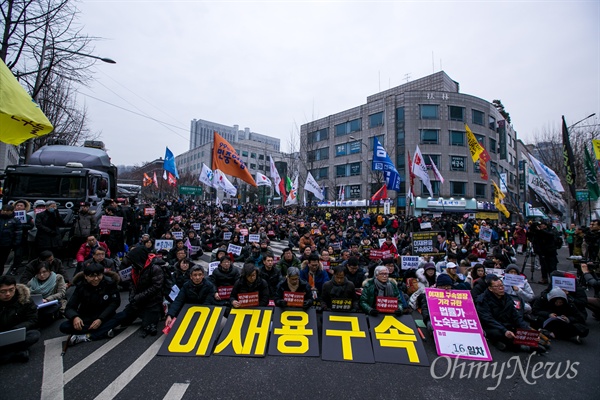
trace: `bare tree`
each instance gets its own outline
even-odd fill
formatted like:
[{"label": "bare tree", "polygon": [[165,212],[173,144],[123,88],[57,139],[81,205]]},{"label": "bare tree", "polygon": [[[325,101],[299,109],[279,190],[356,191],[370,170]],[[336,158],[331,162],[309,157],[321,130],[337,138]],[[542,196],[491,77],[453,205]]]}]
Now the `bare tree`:
[{"label": "bare tree", "polygon": [[[97,39],[84,34],[77,22],[79,12],[73,0],[2,0],[0,4],[2,13],[0,28],[2,35],[0,45],[0,57],[28,91],[56,129],[52,137],[64,139],[71,145],[94,137],[86,126],[87,109],[76,104],[76,85],[87,85],[92,79],[91,66],[97,61],[91,54],[93,41]],[[45,143],[47,137],[37,145]]]}]

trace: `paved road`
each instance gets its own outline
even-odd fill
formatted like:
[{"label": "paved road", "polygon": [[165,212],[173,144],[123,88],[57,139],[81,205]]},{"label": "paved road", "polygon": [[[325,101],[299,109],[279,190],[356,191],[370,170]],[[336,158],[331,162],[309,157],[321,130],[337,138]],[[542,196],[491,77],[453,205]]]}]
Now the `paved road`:
[{"label": "paved road", "polygon": [[[315,358],[270,357],[250,358],[215,356],[206,357],[155,357],[164,336],[142,338],[138,336],[139,325],[134,325],[114,339],[83,344],[70,348],[64,357],[60,356],[62,341],[66,338],[58,333],[58,323],[42,332],[42,341],[32,348],[30,363],[0,366],[1,399],[195,399],[199,398],[220,399],[245,398],[293,399],[320,398],[361,399],[388,399],[406,397],[429,399],[459,399],[483,397],[509,399],[556,399],[560,398],[597,399],[600,390],[600,323],[587,319],[591,332],[583,345],[555,341],[550,352],[545,355],[529,357],[525,354],[502,353],[492,348],[494,363],[487,364],[487,372],[469,367],[469,363],[448,364],[446,359],[437,359],[433,340],[424,344],[433,368],[385,364],[359,364],[330,362]],[[532,377],[533,366],[540,363],[542,376],[536,379]],[[561,269],[569,269],[568,262],[561,262]],[[564,260],[567,252],[565,247],[559,257]],[[534,290],[539,293],[541,286],[533,283]],[[523,379],[518,361],[526,373]],[[280,253],[281,247],[276,243],[276,253]],[[539,280],[539,270],[534,279]]]}]

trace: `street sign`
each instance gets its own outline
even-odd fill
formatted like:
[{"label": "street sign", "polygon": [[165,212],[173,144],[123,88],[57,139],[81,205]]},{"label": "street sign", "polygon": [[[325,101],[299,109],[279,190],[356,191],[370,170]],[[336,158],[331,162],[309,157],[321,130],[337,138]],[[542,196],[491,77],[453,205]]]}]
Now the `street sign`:
[{"label": "street sign", "polygon": [[202,195],[203,193],[203,189],[202,187],[192,186],[180,186],[179,189],[179,194],[188,195]]},{"label": "street sign", "polygon": [[589,190],[585,189],[581,189],[583,190],[576,190],[576,200],[579,201],[588,201],[589,199]]}]

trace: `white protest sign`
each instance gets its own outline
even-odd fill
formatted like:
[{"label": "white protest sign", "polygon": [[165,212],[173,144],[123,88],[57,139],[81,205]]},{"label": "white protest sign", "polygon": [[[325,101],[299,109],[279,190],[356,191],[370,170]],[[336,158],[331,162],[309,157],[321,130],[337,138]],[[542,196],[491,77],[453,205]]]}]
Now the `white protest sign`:
[{"label": "white protest sign", "polygon": [[213,273],[215,269],[217,269],[220,263],[219,261],[215,261],[208,264],[208,273],[209,277]]},{"label": "white protest sign", "polygon": [[201,224],[199,223],[192,223],[192,227],[195,231],[199,231],[201,228]]},{"label": "white protest sign", "polygon": [[417,269],[419,262],[419,257],[417,256],[401,256],[401,269],[404,270],[413,269]]},{"label": "white protest sign", "polygon": [[123,221],[123,217],[113,216],[103,215],[101,218],[99,226],[100,229],[113,230],[121,230],[122,225]]},{"label": "white protest sign", "polygon": [[515,286],[519,288],[523,288],[525,283],[525,278],[523,275],[509,274],[505,274],[504,277],[504,282],[505,286]]},{"label": "white protest sign", "polygon": [[119,273],[121,281],[128,281],[131,279],[132,267],[129,267],[127,268],[119,271]]},{"label": "white protest sign", "polygon": [[248,241],[251,243],[253,242],[257,243],[260,242],[260,234],[250,234],[249,237]]},{"label": "white protest sign", "polygon": [[232,233],[233,232],[224,232],[223,235],[223,240],[226,240],[227,241],[231,239]]},{"label": "white protest sign", "polygon": [[172,234],[175,239],[183,239],[183,232],[181,231],[173,231]]},{"label": "white protest sign", "polygon": [[248,225],[252,224],[253,220],[250,218],[251,219],[246,219],[246,222]]},{"label": "white protest sign", "polygon": [[491,241],[492,232],[491,228],[486,227],[482,226],[480,229],[479,236],[480,241],[489,242]]},{"label": "white protest sign", "polygon": [[555,287],[566,290],[570,292],[575,292],[576,288],[575,278],[553,276],[552,279],[552,284],[553,288]]},{"label": "white protest sign", "polygon": [[155,248],[157,251],[160,250],[170,250],[173,246],[173,240],[161,239],[159,239],[155,241]]},{"label": "white protest sign", "polygon": [[493,274],[499,277],[501,277],[504,275],[504,271],[503,269],[493,268],[485,268],[486,275],[487,274]]},{"label": "white protest sign", "polygon": [[179,294],[180,290],[178,286],[177,285],[173,285],[169,294],[169,298],[174,301],[178,294]]},{"label": "white protest sign", "polygon": [[423,230],[426,229],[430,229],[432,228],[431,223],[432,222],[424,222],[420,224],[420,228]]},{"label": "white protest sign", "polygon": [[230,253],[234,254],[239,256],[241,253],[242,247],[237,245],[229,244],[228,247],[227,252]]},{"label": "white protest sign", "polygon": [[202,246],[190,246],[191,250],[191,253],[194,254],[198,253],[200,251],[201,247]]},{"label": "white protest sign", "polygon": [[23,210],[17,210],[19,211],[14,211],[14,216],[22,223],[26,223],[26,212]]},{"label": "white protest sign", "polygon": [[245,236],[239,236],[240,243],[244,244],[245,242]]}]

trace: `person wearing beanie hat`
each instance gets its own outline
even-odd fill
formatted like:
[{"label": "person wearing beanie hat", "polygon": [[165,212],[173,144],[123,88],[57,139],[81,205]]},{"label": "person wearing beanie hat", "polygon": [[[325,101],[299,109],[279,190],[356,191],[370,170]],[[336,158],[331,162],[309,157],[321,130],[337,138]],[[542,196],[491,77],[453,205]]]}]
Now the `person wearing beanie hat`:
[{"label": "person wearing beanie hat", "polygon": [[436,288],[447,290],[449,290],[453,288],[454,282],[451,277],[447,274],[441,274],[437,277],[436,282]]},{"label": "person wearing beanie hat", "polygon": [[585,325],[585,318],[562,288],[555,287],[545,295],[540,296],[533,305],[534,326],[542,328],[550,332],[550,337],[554,337],[558,339],[568,339],[580,344],[582,343],[581,338],[586,337],[590,331]]},{"label": "person wearing beanie hat", "polygon": [[116,317],[119,322],[122,326],[129,325],[139,317],[142,321],[141,336],[145,337],[149,335],[154,336],[158,333],[157,326],[162,310],[163,288],[163,283],[165,279],[165,274],[155,255],[150,253],[148,249],[144,246],[137,246],[132,249],[124,258],[122,265],[125,267],[131,267],[132,271],[131,276],[132,280],[132,284],[130,288],[129,303],[122,312],[118,313]]},{"label": "person wearing beanie hat", "polygon": [[[488,289],[478,297],[475,303],[478,315],[487,339],[497,347],[501,351],[507,350],[520,351],[529,351],[532,349],[527,346],[519,346],[514,344],[515,333],[517,329],[531,329],[528,323],[524,321],[521,315],[517,310],[511,297],[504,294],[504,285],[500,278],[496,276],[489,277]],[[545,351],[544,347],[540,346],[537,351]]]},{"label": "person wearing beanie hat", "polygon": [[92,341],[114,336],[114,329],[118,324],[114,314],[120,305],[120,296],[118,286],[120,279],[118,274],[111,271],[105,272],[102,265],[92,262],[84,267],[84,271],[75,275],[72,282],[75,289],[66,306],[64,314],[67,320],[61,324],[59,328],[61,332],[69,335],[68,344],[73,345],[79,343]]},{"label": "person wearing beanie hat", "polygon": [[[505,294],[512,297],[518,310],[522,315],[526,314],[530,314],[532,309],[531,305],[535,297],[533,290],[528,282],[526,278],[524,280],[523,287],[511,286],[505,284]],[[519,275],[520,269],[516,264],[509,264],[505,270],[505,275],[511,274],[514,275]]]}]

